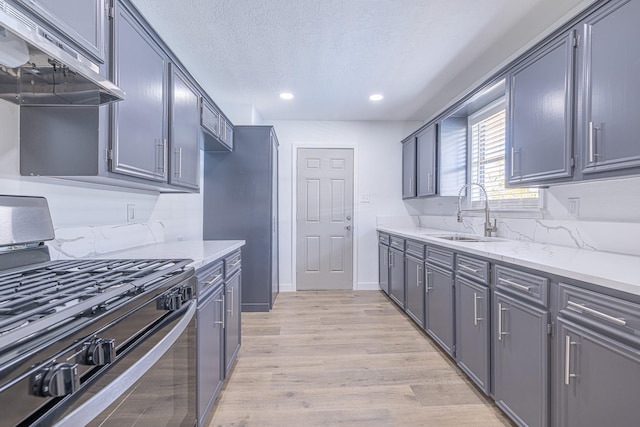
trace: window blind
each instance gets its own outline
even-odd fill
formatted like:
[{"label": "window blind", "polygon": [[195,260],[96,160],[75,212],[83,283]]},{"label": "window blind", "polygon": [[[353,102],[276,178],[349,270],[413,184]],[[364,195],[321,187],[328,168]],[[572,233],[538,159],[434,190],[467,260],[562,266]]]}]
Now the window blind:
[{"label": "window blind", "polygon": [[[484,185],[488,195],[489,204],[492,209],[509,210],[535,209],[539,207],[539,191],[535,189],[524,188],[512,189],[505,189],[505,124],[506,116],[504,104],[500,102],[485,109],[469,118],[469,124],[471,140],[471,159],[470,182],[477,182]],[[472,207],[484,207],[484,196],[479,187],[473,185],[470,189]]]}]

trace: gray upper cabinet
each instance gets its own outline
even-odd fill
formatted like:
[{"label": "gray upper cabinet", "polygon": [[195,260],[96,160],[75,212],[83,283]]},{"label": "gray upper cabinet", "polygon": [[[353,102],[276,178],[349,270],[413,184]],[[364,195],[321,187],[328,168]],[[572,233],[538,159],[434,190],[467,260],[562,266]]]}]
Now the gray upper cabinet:
[{"label": "gray upper cabinet", "polygon": [[112,172],[157,181],[166,181],[168,160],[167,131],[168,104],[167,97],[168,57],[148,34],[142,26],[119,2],[115,24],[114,51],[115,83],[126,92],[126,100],[113,104],[112,126],[113,130],[111,141],[113,150],[111,168]]},{"label": "gray upper cabinet", "polygon": [[105,47],[107,38],[105,17],[107,13],[108,0],[16,0],[26,8],[41,18],[78,47],[84,51],[85,56],[89,55],[93,60],[101,63],[105,62],[106,49]]},{"label": "gray upper cabinet", "polygon": [[419,197],[436,195],[437,187],[436,179],[437,175],[436,166],[436,160],[437,156],[436,149],[437,146],[436,141],[437,138],[436,125],[432,124],[419,133],[416,138],[417,152],[416,179],[417,177],[417,196]]},{"label": "gray upper cabinet", "polygon": [[200,178],[200,138],[201,134],[200,121],[200,96],[184,74],[178,68],[172,64],[171,69],[171,84],[169,133],[170,165],[169,183],[176,185],[198,190]]},{"label": "gray upper cabinet", "polygon": [[640,112],[640,59],[640,27],[637,19],[640,14],[640,0],[618,0],[587,18],[581,26],[580,56],[579,89],[581,112],[578,117],[578,129],[582,152],[583,173],[585,178],[594,177],[602,173],[611,172],[604,175],[619,175],[625,173],[636,173],[640,167],[640,140],[637,129],[637,119]]},{"label": "gray upper cabinet", "polygon": [[574,97],[573,87],[574,53],[574,32],[572,31],[546,45],[528,57],[508,74],[507,83],[507,136],[505,165],[508,184],[512,186],[523,185],[528,186],[569,179],[572,175],[572,152],[573,142],[572,125]]},{"label": "gray upper cabinet", "polygon": [[201,107],[201,121],[202,127],[205,133],[204,146],[205,151],[233,151],[233,126],[222,114],[216,107],[203,99]]},{"label": "gray upper cabinet", "polygon": [[414,136],[402,142],[402,195],[403,199],[416,197],[416,140]]}]

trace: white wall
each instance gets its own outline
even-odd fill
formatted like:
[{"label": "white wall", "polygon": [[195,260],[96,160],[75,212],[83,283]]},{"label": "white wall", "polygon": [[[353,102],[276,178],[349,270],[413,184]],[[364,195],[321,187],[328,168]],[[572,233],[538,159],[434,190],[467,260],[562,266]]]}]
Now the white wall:
[{"label": "white wall", "polygon": [[[377,288],[377,252],[376,215],[409,215],[401,197],[401,152],[400,141],[420,126],[419,122],[369,122],[277,121],[266,123],[274,125],[280,143],[279,152],[279,163],[280,285],[282,290],[295,290],[295,284],[295,212],[294,208],[295,156],[297,147],[354,147],[354,246],[356,250],[355,271],[356,289]],[[361,203],[362,194],[369,194],[371,203]]]},{"label": "white wall", "polygon": [[[161,222],[164,228],[164,238],[169,241],[181,238],[185,240],[202,238],[202,194],[159,194],[155,192],[125,189],[89,184],[84,184],[66,180],[42,178],[21,177],[19,170],[19,106],[0,100],[0,194],[45,196],[48,200],[55,229],[80,227],[111,226],[127,223],[127,204],[135,205],[135,223]],[[129,245],[145,243],[133,241]],[[41,142],[46,145],[46,139]]]}]

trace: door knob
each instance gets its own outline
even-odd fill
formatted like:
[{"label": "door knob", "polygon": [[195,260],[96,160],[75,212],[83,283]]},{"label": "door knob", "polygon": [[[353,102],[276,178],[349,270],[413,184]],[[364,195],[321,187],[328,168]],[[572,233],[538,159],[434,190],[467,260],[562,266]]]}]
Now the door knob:
[{"label": "door knob", "polygon": [[351,228],[351,225],[348,225],[344,228],[347,230],[351,230],[352,226]]}]

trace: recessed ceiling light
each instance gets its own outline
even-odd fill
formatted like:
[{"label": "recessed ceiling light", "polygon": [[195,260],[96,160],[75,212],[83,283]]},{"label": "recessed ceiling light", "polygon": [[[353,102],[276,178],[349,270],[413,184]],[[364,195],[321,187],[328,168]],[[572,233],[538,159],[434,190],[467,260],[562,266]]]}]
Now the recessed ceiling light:
[{"label": "recessed ceiling light", "polygon": [[382,94],[374,94],[369,97],[369,99],[372,101],[379,101],[383,99],[384,98]]},{"label": "recessed ceiling light", "polygon": [[294,96],[292,93],[288,92],[283,92],[279,94],[280,98],[286,100],[290,100],[294,98]]}]

